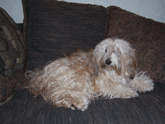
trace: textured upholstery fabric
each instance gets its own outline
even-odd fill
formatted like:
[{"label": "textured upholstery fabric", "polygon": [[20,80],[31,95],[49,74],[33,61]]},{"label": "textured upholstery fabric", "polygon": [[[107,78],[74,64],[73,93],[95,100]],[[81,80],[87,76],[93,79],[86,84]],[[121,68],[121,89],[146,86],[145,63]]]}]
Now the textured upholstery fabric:
[{"label": "textured upholstery fabric", "polygon": [[23,38],[22,32],[21,32],[16,24],[12,19],[6,12],[6,11],[1,8],[0,9],[0,105],[10,98],[13,93],[20,88],[23,84],[22,80],[24,76],[24,72],[25,54],[25,44]]},{"label": "textured upholstery fabric", "polygon": [[113,6],[112,6],[108,8],[109,17],[108,15],[107,29],[105,37],[118,37],[126,40],[130,42],[136,49],[138,53],[137,54],[138,66],[141,70],[146,71],[147,71],[149,76],[156,82],[165,82],[165,24],[163,23],[156,22],[150,19],[147,19],[143,17],[134,14],[117,7]]},{"label": "textured upholstery fabric", "polygon": [[141,94],[139,97],[131,99],[113,99],[109,100],[105,99],[100,99],[92,102],[87,110],[83,112],[78,110],[74,110],[62,108],[56,108],[53,106],[46,103],[41,96],[33,97],[33,95],[26,90],[21,90],[16,93],[11,100],[2,107],[0,107],[0,123],[3,124],[164,124],[165,122],[165,95],[164,91],[165,87],[163,84],[157,83],[155,86],[155,90],[151,92],[145,94]]},{"label": "textured upholstery fabric", "polygon": [[28,69],[32,69],[43,66],[49,61],[51,61],[57,58],[62,57],[69,54],[76,49],[85,49],[94,48],[97,43],[103,40],[106,26],[106,8],[100,6],[80,4],[63,2],[44,1],[38,0],[23,0],[24,4],[25,16],[25,23],[27,31],[27,47],[28,51],[27,66]]}]

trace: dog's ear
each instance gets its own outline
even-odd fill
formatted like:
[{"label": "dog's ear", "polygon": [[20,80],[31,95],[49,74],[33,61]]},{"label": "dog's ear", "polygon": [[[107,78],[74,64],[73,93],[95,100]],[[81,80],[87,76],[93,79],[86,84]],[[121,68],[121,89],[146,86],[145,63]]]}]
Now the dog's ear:
[{"label": "dog's ear", "polygon": [[131,61],[129,62],[132,62],[128,64],[128,71],[127,69],[130,79],[134,79],[134,77],[136,73],[137,67],[137,63],[136,58],[132,57],[131,56]]},{"label": "dog's ear", "polygon": [[95,75],[97,75],[99,72],[99,65],[97,63],[95,58],[93,56],[92,61],[92,66],[94,74]]}]

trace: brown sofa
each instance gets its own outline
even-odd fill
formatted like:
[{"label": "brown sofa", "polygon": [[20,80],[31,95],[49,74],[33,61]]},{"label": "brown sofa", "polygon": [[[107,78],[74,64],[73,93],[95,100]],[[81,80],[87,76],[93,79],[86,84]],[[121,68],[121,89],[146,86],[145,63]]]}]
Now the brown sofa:
[{"label": "brown sofa", "polygon": [[[119,124],[165,124],[165,24],[139,16],[115,6],[105,7],[96,5],[61,2],[57,2],[54,0],[22,0],[24,13],[24,23],[16,25],[9,15],[2,9],[0,9],[0,106],[0,124]],[[74,110],[62,108],[57,108],[45,102],[41,96],[34,97],[30,92],[22,88],[28,83],[24,75],[25,70],[33,69],[44,66],[47,62],[69,54],[76,49],[85,49],[94,48],[96,44],[107,37],[118,37],[126,40],[132,44],[138,52],[138,68],[149,73],[146,73],[154,80],[155,86],[154,90],[151,92],[141,93],[139,97],[128,99],[109,99],[99,98],[98,100],[92,101],[87,110],[83,112],[79,110]]]}]

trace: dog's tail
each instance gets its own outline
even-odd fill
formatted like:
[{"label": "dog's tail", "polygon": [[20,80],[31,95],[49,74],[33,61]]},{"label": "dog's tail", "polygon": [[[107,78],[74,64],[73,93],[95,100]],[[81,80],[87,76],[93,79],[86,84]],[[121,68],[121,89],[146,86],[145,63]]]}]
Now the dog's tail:
[{"label": "dog's tail", "polygon": [[29,80],[23,88],[24,90],[24,88],[29,90],[31,92],[36,96],[39,95],[40,87],[41,86],[37,83],[40,83],[36,81],[37,76],[40,74],[40,71],[37,71],[33,70],[35,71],[27,70],[25,73],[25,77]]},{"label": "dog's tail", "polygon": [[41,72],[42,68],[40,66],[39,68],[35,68],[34,71],[28,70],[25,72],[25,76],[26,78],[31,80],[33,78],[39,75],[42,71]]},{"label": "dog's tail", "polygon": [[28,79],[32,79],[36,74],[36,72],[29,70],[25,72],[25,77]]}]

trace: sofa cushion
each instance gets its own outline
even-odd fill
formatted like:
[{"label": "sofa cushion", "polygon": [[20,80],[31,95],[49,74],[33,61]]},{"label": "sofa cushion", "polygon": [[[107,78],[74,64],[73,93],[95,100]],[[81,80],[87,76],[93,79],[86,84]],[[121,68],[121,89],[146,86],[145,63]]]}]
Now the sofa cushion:
[{"label": "sofa cushion", "polygon": [[52,0],[23,0],[24,12],[25,16],[24,25],[25,30],[24,34],[26,34],[27,42],[27,49],[28,53],[27,58],[27,69],[32,69],[44,66],[48,62],[60,57],[64,57],[64,53],[66,56],[76,49],[85,49],[94,48],[97,43],[101,41],[104,37],[106,22],[106,8],[101,6],[82,4],[74,3],[60,2],[56,2]]},{"label": "sofa cushion", "polygon": [[58,108],[46,103],[41,96],[34,97],[28,90],[19,90],[8,103],[1,107],[0,108],[0,123],[3,124],[165,124],[165,92],[165,88],[164,84],[156,83],[154,91],[143,94],[136,98],[126,99],[110,99],[112,100],[105,99],[101,99],[93,101],[89,104],[89,108],[85,111],[66,109],[62,107]]},{"label": "sofa cushion", "polygon": [[156,82],[165,82],[165,24],[154,21],[150,19],[145,18],[132,13],[115,6],[110,6],[108,9],[108,13],[109,13],[108,17],[107,28],[105,36],[105,38],[110,37],[118,37],[126,40],[130,42],[136,49],[138,53],[137,54],[138,68],[139,66],[140,70],[147,71],[149,76]]},{"label": "sofa cushion", "polygon": [[0,105],[10,98],[7,97],[11,97],[12,94],[22,86],[23,82],[21,82],[22,78],[24,77],[23,74],[24,71],[23,71],[25,59],[25,44],[23,38],[23,36],[21,32],[15,23],[12,19],[6,12],[6,11],[1,8],[0,9]]}]

